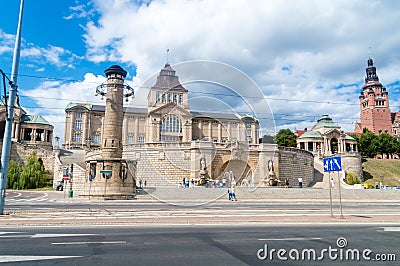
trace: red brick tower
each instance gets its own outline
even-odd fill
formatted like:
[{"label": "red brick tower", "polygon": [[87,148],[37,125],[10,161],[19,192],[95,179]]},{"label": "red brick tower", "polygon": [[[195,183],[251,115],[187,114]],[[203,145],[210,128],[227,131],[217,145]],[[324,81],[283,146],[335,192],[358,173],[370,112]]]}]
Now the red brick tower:
[{"label": "red brick tower", "polygon": [[360,105],[360,109],[361,129],[366,128],[375,134],[379,134],[385,132],[392,135],[391,110],[390,112],[388,94],[385,87],[379,82],[378,74],[377,76],[376,72],[376,68],[373,64],[373,61],[370,57],[368,60],[368,65],[366,71],[365,83],[362,88],[361,94],[359,97]]}]

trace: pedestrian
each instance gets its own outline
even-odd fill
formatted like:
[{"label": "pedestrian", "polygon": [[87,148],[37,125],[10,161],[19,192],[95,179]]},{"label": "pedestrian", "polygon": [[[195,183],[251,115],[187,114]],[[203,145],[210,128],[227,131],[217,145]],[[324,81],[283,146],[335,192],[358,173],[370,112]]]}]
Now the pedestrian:
[{"label": "pedestrian", "polygon": [[287,177],[285,180],[285,188],[288,188],[289,186],[289,180]]},{"label": "pedestrian", "polygon": [[147,186],[147,180],[144,180],[144,188],[148,187]]},{"label": "pedestrian", "polygon": [[194,183],[195,183],[194,179],[192,177],[191,182],[192,187],[194,187]]},{"label": "pedestrian", "polygon": [[302,184],[303,182],[302,177],[299,177],[298,180],[298,187],[301,188],[302,188]]},{"label": "pedestrian", "polygon": [[185,187],[186,189],[186,178],[183,178],[182,182],[183,181],[182,183],[184,188]]},{"label": "pedestrian", "polygon": [[143,187],[143,183],[141,178],[139,181],[139,188],[142,189]]},{"label": "pedestrian", "polygon": [[237,201],[237,199],[235,193],[235,186],[231,186],[230,190],[231,194],[231,200],[233,201]]},{"label": "pedestrian", "polygon": [[228,200],[230,201],[232,198],[231,190],[232,189],[228,188]]},{"label": "pedestrian", "polygon": [[222,187],[225,188],[226,186],[226,181],[225,176],[222,180]]},{"label": "pedestrian", "polygon": [[334,179],[332,178],[331,177],[330,184],[331,189],[333,189],[335,185],[334,183]]}]

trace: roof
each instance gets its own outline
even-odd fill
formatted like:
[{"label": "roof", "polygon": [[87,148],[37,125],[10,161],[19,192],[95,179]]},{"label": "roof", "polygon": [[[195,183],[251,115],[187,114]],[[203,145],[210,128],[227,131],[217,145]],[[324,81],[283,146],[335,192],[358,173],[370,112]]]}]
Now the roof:
[{"label": "roof", "polygon": [[323,135],[318,131],[306,131],[308,132],[304,132],[299,138],[299,139],[310,138],[314,138],[323,139]]},{"label": "roof", "polygon": [[323,127],[336,128],[340,128],[340,126],[339,126],[335,123],[333,121],[329,116],[330,115],[324,115],[319,119],[317,120],[317,124],[312,128],[314,129],[318,129]]},{"label": "roof", "polygon": [[241,119],[237,117],[236,114],[232,113],[226,113],[208,112],[196,111],[192,111],[190,112],[193,118],[202,118],[221,119],[238,120]]},{"label": "roof", "polygon": [[187,92],[187,90],[180,84],[178,75],[177,77],[176,75],[176,71],[167,63],[164,67],[160,72],[159,76],[157,76],[156,84],[151,88],[158,88],[176,90]]},{"label": "roof", "polygon": [[79,103],[75,103],[69,102],[71,103],[68,103],[65,109],[66,110],[76,107],[79,107],[77,106],[85,108],[88,110],[92,110],[92,106],[94,105],[90,104],[85,104]]},{"label": "roof", "polygon": [[41,116],[39,115],[28,115],[24,114],[21,116],[21,120],[23,123],[32,124],[42,124],[51,125],[50,123]]}]

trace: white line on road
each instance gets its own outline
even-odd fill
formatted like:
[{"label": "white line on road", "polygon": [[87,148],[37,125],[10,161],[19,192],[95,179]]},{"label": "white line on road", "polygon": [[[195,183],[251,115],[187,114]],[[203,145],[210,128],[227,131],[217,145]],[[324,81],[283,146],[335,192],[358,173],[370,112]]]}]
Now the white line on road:
[{"label": "white line on road", "polygon": [[400,227],[383,227],[384,231],[391,232],[400,232]]},{"label": "white line on road", "polygon": [[76,258],[79,258],[83,256],[31,256],[11,255],[3,255],[5,256],[0,256],[0,263],[12,262],[29,261],[45,260],[56,259]]},{"label": "white line on road", "polygon": [[323,238],[267,238],[265,239],[257,239],[260,241],[297,241],[314,240],[320,240]]},{"label": "white line on road", "polygon": [[97,234],[36,234],[30,237],[33,238],[49,238],[62,237],[66,237],[83,236],[92,236]]},{"label": "white line on road", "polygon": [[52,245],[77,245],[94,244],[126,244],[126,241],[110,241],[106,242],[68,242],[52,243]]}]

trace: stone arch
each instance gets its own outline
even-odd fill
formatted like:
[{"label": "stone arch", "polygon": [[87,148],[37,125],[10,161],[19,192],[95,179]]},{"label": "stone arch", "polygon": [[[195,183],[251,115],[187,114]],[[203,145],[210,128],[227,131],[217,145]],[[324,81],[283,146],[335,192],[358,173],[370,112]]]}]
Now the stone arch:
[{"label": "stone arch", "polygon": [[[222,165],[219,170],[218,176],[217,178],[222,180],[222,178],[227,177],[226,173],[232,171],[234,175],[236,178],[236,182],[239,186],[240,185],[244,179],[252,176],[253,172],[253,170],[247,162],[240,160],[229,160],[222,164]],[[253,181],[248,179],[249,183]]]},{"label": "stone arch", "polygon": [[335,154],[339,152],[339,143],[337,138],[336,137],[332,137],[334,138],[331,138],[330,143],[331,147],[330,145],[330,149],[333,155],[334,154]]}]

